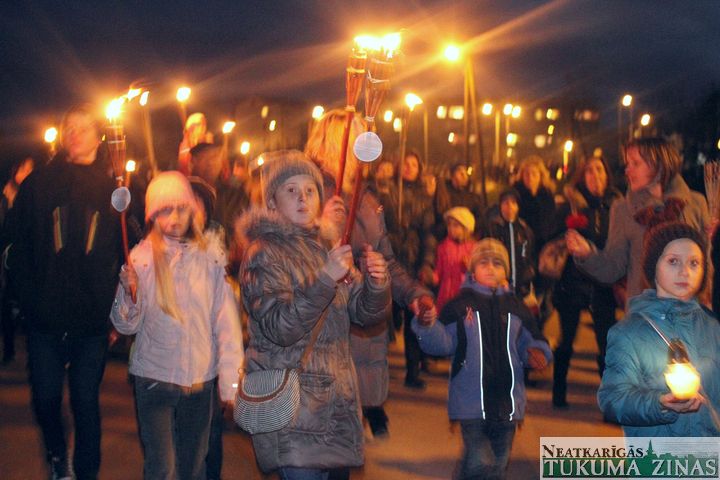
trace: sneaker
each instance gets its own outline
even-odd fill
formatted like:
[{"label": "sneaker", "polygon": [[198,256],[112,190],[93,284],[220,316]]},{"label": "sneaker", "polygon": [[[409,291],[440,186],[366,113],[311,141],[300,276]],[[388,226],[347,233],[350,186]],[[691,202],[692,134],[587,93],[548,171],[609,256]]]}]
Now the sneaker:
[{"label": "sneaker", "polygon": [[70,472],[68,463],[66,459],[59,457],[52,457],[50,460],[50,469],[51,473],[50,480],[72,480],[72,476]]},{"label": "sneaker", "polygon": [[418,378],[407,378],[404,383],[405,387],[418,390],[424,390],[426,387],[426,382]]}]

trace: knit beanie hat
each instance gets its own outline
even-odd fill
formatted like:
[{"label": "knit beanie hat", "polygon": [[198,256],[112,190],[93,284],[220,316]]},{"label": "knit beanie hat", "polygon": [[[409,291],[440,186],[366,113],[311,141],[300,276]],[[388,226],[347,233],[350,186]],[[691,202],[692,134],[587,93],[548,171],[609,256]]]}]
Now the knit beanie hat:
[{"label": "knit beanie hat", "polygon": [[510,197],[515,199],[516,203],[520,204],[520,196],[518,191],[514,188],[511,187],[506,189],[500,194],[499,199],[499,204],[501,204],[506,199]]},{"label": "knit beanie hat", "polygon": [[473,272],[476,265],[481,259],[490,258],[497,259],[501,261],[504,267],[506,278],[509,274],[509,255],[507,249],[501,242],[494,238],[486,237],[476,243],[470,255],[470,260],[469,271]]},{"label": "knit beanie hat", "polygon": [[703,256],[703,277],[699,291],[702,291],[705,285],[707,274],[707,263],[706,259],[707,251],[707,243],[704,235],[691,226],[680,222],[666,222],[653,227],[646,232],[644,237],[642,266],[644,274],[648,283],[651,288],[655,288],[655,275],[658,262],[668,244],[674,240],[683,239],[689,239],[699,246]]},{"label": "knit beanie hat", "polygon": [[193,213],[196,208],[195,198],[188,180],[183,174],[177,171],[166,171],[158,174],[150,183],[146,192],[145,222],[152,220],[159,211],[166,207],[181,204],[189,204]]},{"label": "knit beanie hat", "polygon": [[452,218],[458,222],[466,228],[470,233],[474,232],[475,226],[475,219],[473,214],[468,208],[460,206],[461,207],[454,207],[445,212],[444,218],[447,222],[448,218]]},{"label": "knit beanie hat", "polygon": [[320,198],[323,198],[323,181],[321,172],[313,162],[308,159],[306,155],[297,150],[281,150],[263,154],[264,183],[263,188],[263,200],[267,207],[269,200],[273,198],[277,189],[289,178],[298,175],[308,175],[313,178],[317,186]]}]

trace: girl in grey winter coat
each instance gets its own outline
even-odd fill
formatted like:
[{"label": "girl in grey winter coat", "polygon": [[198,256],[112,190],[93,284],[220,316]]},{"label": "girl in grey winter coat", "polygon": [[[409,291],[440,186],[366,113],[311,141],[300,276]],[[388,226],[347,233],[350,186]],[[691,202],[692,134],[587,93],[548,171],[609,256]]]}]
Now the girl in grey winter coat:
[{"label": "girl in grey winter coat", "polygon": [[324,479],[330,470],[362,465],[363,461],[362,428],[356,376],[349,348],[349,322],[383,320],[390,309],[390,284],[385,261],[380,253],[370,251],[367,255],[363,275],[354,270],[351,248],[347,245],[331,247],[337,241],[327,237],[318,225],[323,184],[319,170],[301,153],[290,151],[267,156],[264,197],[266,208],[250,211],[241,218],[237,232],[244,236],[245,253],[240,272],[244,303],[249,313],[250,340],[246,355],[245,371],[249,372],[266,369],[297,367],[315,325],[326,311],[319,334],[300,377],[301,389],[300,410],[289,425],[279,431],[253,435],[253,442],[259,467],[266,472],[278,470],[281,478],[293,479],[312,472]]}]

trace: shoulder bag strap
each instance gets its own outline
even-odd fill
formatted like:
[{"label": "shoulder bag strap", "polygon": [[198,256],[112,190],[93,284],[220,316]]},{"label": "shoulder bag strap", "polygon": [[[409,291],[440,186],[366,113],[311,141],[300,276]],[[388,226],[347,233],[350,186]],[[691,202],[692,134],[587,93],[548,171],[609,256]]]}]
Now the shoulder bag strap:
[{"label": "shoulder bag strap", "polygon": [[301,370],[304,369],[310,354],[317,339],[327,316],[330,305],[328,305],[321,315],[315,326],[313,328],[310,340],[306,346],[304,350],[299,363],[299,367]]}]

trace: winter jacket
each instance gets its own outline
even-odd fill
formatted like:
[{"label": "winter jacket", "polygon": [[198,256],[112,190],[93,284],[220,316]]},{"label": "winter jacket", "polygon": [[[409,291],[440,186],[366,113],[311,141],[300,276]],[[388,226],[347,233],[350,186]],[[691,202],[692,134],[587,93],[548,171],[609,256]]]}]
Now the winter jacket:
[{"label": "winter jacket", "polygon": [[327,259],[328,246],[315,229],[304,229],[285,220],[277,213],[257,208],[244,214],[239,223],[239,231],[244,234],[247,247],[240,271],[243,301],[249,314],[250,339],[245,358],[245,371],[250,372],[268,369],[297,367],[315,325],[324,311],[328,312],[300,378],[301,387],[299,412],[288,426],[279,431],[253,435],[252,439],[260,468],[266,472],[282,467],[326,468],[361,465],[363,461],[363,443],[356,375],[349,349],[349,330],[351,321],[369,323],[387,318],[390,307],[390,291],[389,278],[380,287],[356,273],[350,285],[332,280],[322,269]]},{"label": "winter jacket", "polygon": [[439,280],[439,285],[436,306],[439,312],[443,307],[449,300],[457,295],[464,280],[470,255],[475,242],[471,240],[460,243],[448,237],[438,245],[436,256],[436,267],[435,272]]},{"label": "winter jacket", "polygon": [[516,297],[504,289],[492,290],[473,281],[468,277],[459,295],[448,303],[441,312],[440,319],[430,327],[419,326],[417,319],[413,319],[412,327],[424,352],[433,355],[454,355],[449,390],[448,411],[450,419],[457,420],[477,419],[518,421],[524,417],[526,400],[523,371],[527,364],[527,348],[541,348],[549,362],[552,356],[549,346],[539,333],[532,315]]},{"label": "winter jacket", "polygon": [[665,380],[664,373],[668,364],[668,346],[645,318],[652,320],[668,339],[680,339],[685,345],[691,362],[700,374],[704,394],[715,410],[720,406],[720,374],[717,367],[720,362],[720,323],[694,299],[687,302],[671,298],[658,298],[655,290],[649,288],[640,295],[630,299],[625,320],[616,324],[609,332],[606,365],[598,393],[598,403],[605,416],[623,425],[625,436],[665,437],[700,436],[720,436],[720,430],[714,425],[708,405],[702,405],[697,412],[680,414],[663,408],[659,400],[660,396],[670,392]]},{"label": "winter jacket", "polygon": [[70,164],[62,152],[48,165],[33,172],[25,181],[16,198],[10,236],[12,246],[9,253],[8,264],[30,332],[65,334],[78,337],[103,335],[107,333],[109,326],[108,318],[112,303],[122,259],[120,216],[111,206],[110,197],[116,185],[108,171],[101,146],[94,162],[89,165]]},{"label": "winter jacket", "polygon": [[[558,231],[555,236],[559,237],[564,235],[567,230],[567,221],[572,213],[571,204],[576,205],[577,213],[587,220],[587,227],[578,229],[579,233],[601,249],[605,246],[607,238],[610,219],[610,210],[614,201],[620,198],[620,193],[615,189],[608,186],[602,198],[597,197],[591,194],[584,185],[580,184],[576,188],[566,187],[564,191],[568,201],[558,208]],[[573,257],[569,256],[559,281],[555,284],[554,297],[556,304],[575,301],[579,298],[589,298],[596,287],[610,288],[606,285],[602,285],[576,266]]]},{"label": "winter jacket", "polygon": [[535,248],[535,259],[544,244],[548,241],[552,239],[552,234],[556,231],[555,220],[555,205],[553,193],[541,185],[534,197],[521,180],[513,185],[520,196],[518,216],[524,220],[532,230],[534,236]]},{"label": "winter jacket", "polygon": [[401,223],[398,218],[397,195],[394,191],[379,198],[383,203],[389,238],[397,260],[405,267],[412,277],[417,278],[418,274],[422,268],[433,268],[435,251],[438,242],[433,231],[435,217],[431,199],[420,179],[414,182],[404,181],[403,185],[402,216]]},{"label": "winter jacket", "polygon": [[183,318],[177,319],[164,312],[156,302],[157,284],[150,239],[143,240],[131,252],[131,261],[138,275],[137,303],[132,302],[122,285],[118,286],[111,314],[112,323],[121,334],[136,335],[130,359],[129,372],[134,375],[186,387],[212,380],[219,375],[219,391],[223,402],[235,399],[238,370],[242,365],[243,351],[237,302],[225,277],[226,258],[221,241],[217,236],[209,235],[207,250],[201,250],[196,242],[180,242],[166,238],[166,257],[172,277],[178,306]]},{"label": "winter jacket", "polygon": [[574,259],[577,266],[600,282],[610,284],[620,279],[627,274],[627,296],[630,298],[641,293],[645,284],[641,266],[643,250],[643,239],[646,227],[637,222],[634,217],[637,212],[646,207],[662,207],[664,201],[670,198],[677,198],[685,202],[679,220],[703,232],[710,221],[707,202],[701,194],[691,191],[683,179],[679,175],[674,177],[660,199],[653,198],[647,188],[636,192],[629,191],[624,198],[616,200],[611,207],[609,228],[606,245],[602,250],[591,244],[592,252],[586,259]]},{"label": "winter jacket", "polygon": [[487,225],[485,235],[500,240],[508,250],[510,263],[509,280],[515,294],[522,298],[529,294],[532,280],[535,276],[537,260],[535,253],[535,245],[533,232],[526,222],[518,217],[515,222],[508,222],[502,217],[499,207],[495,206],[488,211]]}]

